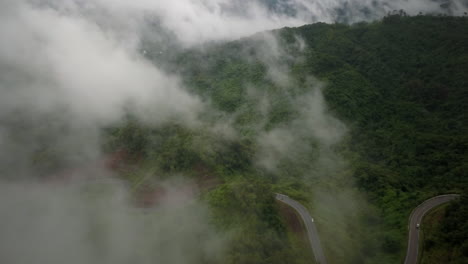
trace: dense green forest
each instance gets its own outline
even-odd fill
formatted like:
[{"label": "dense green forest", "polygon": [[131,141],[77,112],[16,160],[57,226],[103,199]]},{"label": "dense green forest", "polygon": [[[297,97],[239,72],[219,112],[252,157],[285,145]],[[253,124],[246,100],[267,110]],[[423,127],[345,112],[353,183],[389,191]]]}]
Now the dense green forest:
[{"label": "dense green forest", "polygon": [[426,217],[423,227],[424,241],[424,249],[421,263],[453,263],[457,264],[467,263],[468,253],[468,242],[466,238],[468,235],[467,221],[468,217],[468,197],[465,195],[459,200],[435,210]]},{"label": "dense green forest", "polygon": [[[155,185],[158,179],[181,173],[203,184],[207,178],[216,179],[216,184],[204,189],[201,198],[211,206],[213,224],[220,230],[233,232],[224,263],[310,263],[310,253],[302,252],[274,200],[273,192],[282,192],[306,204],[316,219],[330,263],[401,263],[405,253],[408,216],[412,209],[425,199],[440,193],[464,193],[468,185],[468,110],[468,17],[408,16],[399,14],[386,17],[381,21],[349,25],[320,23],[294,28],[285,28],[226,43],[214,43],[204,47],[187,50],[164,59],[165,70],[180,74],[186,87],[212,107],[200,117],[203,125],[188,127],[175,121],[155,128],[129,115],[125,122],[105,130],[106,150],[110,153],[124,150],[130,169],[121,169],[122,177],[130,180],[137,190],[142,184]],[[454,244],[463,251],[456,256],[467,260],[465,242],[440,235],[444,232],[466,234],[468,227],[465,212],[457,213],[464,204],[460,203],[447,208],[445,219],[450,223],[442,225],[436,243],[445,249]],[[465,224],[450,224],[452,217]],[[226,124],[226,129],[212,129]],[[325,106],[315,107],[322,104],[322,92]]]}]

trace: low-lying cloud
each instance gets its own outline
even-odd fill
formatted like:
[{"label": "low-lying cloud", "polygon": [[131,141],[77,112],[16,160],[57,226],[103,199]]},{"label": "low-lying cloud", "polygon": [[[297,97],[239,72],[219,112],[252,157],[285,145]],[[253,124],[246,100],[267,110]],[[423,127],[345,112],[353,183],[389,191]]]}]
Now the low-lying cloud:
[{"label": "low-lying cloud", "polygon": [[[232,40],[266,30],[289,26],[296,26],[319,21],[327,22],[342,21],[353,22],[376,19],[395,9],[404,9],[410,14],[438,12],[460,15],[467,10],[467,4],[460,0],[453,0],[441,7],[442,1],[420,0],[411,1],[329,0],[318,1],[298,0],[269,1],[213,0],[161,0],[157,1],[147,0],[5,0],[0,2],[0,146],[0,234],[0,263],[125,263],[129,262],[150,263],[156,259],[163,263],[206,263],[220,257],[225,237],[215,233],[209,225],[209,213],[206,206],[193,197],[193,202],[178,209],[164,204],[153,215],[137,216],[127,213],[131,208],[125,188],[117,187],[109,196],[91,198],[82,192],[80,185],[43,185],[34,181],[39,173],[35,164],[53,167],[55,161],[71,167],[102,159],[101,129],[121,120],[129,111],[145,122],[156,125],[175,120],[189,127],[200,125],[199,114],[211,109],[209,104],[186,90],[177,75],[162,70],[157,59],[150,62],[141,49],[143,40],[152,39],[162,45],[171,43],[163,48],[200,46],[207,42]],[[255,158],[261,167],[273,171],[278,167],[277,161],[288,156],[297,157],[308,151],[300,140],[311,136],[319,142],[319,166],[331,168],[341,161],[330,148],[343,137],[346,130],[343,124],[327,113],[319,82],[312,81],[312,91],[296,101],[298,117],[288,126],[276,127],[259,133],[260,154]],[[273,35],[259,60],[267,67],[271,81],[284,89],[291,85],[287,66],[280,63],[284,55]],[[233,132],[229,124],[215,124],[215,130]],[[112,173],[101,168],[91,172],[97,175]],[[297,47],[305,45],[298,38]],[[263,104],[267,112],[269,101]],[[178,184],[168,183],[169,188]]]},{"label": "low-lying cloud", "polygon": [[[205,263],[219,257],[224,239],[209,224],[209,213],[206,205],[193,196],[181,206],[174,206],[175,195],[171,196],[171,189],[177,189],[177,184],[167,183],[167,199],[156,207],[154,212],[146,214],[134,210],[126,188],[103,186],[112,189],[107,196],[103,190],[97,190],[98,196],[83,190],[83,186],[76,183],[62,184],[60,177],[82,179],[112,176],[112,172],[97,164],[103,159],[101,136],[101,129],[121,120],[127,112],[132,112],[142,121],[155,125],[174,120],[188,126],[196,126],[198,113],[205,107],[201,100],[184,89],[177,76],[167,73],[148,61],[138,49],[138,36],[127,29],[122,31],[117,25],[100,25],[93,16],[86,16],[75,9],[85,1],[67,2],[53,2],[1,1],[0,6],[0,107],[0,215],[0,263],[125,263],[131,262],[146,263]],[[45,177],[52,183],[46,184],[38,179],[44,171],[58,174],[58,181]]]},{"label": "low-lying cloud", "polygon": [[[259,32],[284,27],[292,27],[317,22],[333,23],[337,21],[350,23],[380,19],[388,13],[395,10],[405,10],[408,14],[413,15],[420,13],[462,15],[468,11],[468,2],[461,0],[397,0],[393,1],[383,0],[237,0],[181,0],[177,1],[163,0],[156,1],[148,0],[136,0],[132,1],[118,0],[67,0],[63,1],[49,0],[29,0],[39,6],[45,6],[52,7],[64,14],[91,19],[102,27],[115,32],[119,32],[121,38],[128,42],[134,33],[149,35],[160,35],[155,38],[161,38],[162,31],[176,38],[179,43],[185,46],[190,46],[204,43],[208,41],[232,40]],[[150,23],[158,26],[149,30],[144,26]]]},{"label": "low-lying cloud", "polygon": [[99,155],[99,129],[119,120],[128,111],[137,112],[139,117],[155,125],[175,118],[188,126],[196,124],[197,115],[203,108],[203,104],[197,97],[188,93],[180,84],[178,77],[164,72],[146,60],[135,47],[119,40],[118,35],[108,31],[85,17],[64,15],[61,11],[49,7],[29,5],[25,2],[4,2],[0,8],[5,12],[0,18],[0,34],[2,38],[0,45],[0,123],[3,133],[0,134],[3,149],[11,151],[1,153],[2,161],[7,159],[12,162],[1,162],[6,167],[22,169],[27,165],[18,161],[29,159],[33,152],[40,150],[42,143],[39,137],[46,137],[50,133],[57,137],[48,143],[56,142],[63,151],[64,156],[74,156],[78,153],[84,154],[83,158],[96,159]]},{"label": "low-lying cloud", "polygon": [[2,18],[0,29],[3,40],[0,46],[0,60],[2,68],[2,108],[24,107],[31,107],[40,111],[59,105],[69,106],[71,111],[80,119],[113,120],[119,117],[125,104],[137,103],[158,105],[159,111],[154,112],[153,119],[162,120],[169,114],[179,113],[184,117],[190,117],[200,105],[197,99],[180,88],[177,77],[163,72],[148,62],[137,51],[128,48],[111,34],[84,18],[63,15],[54,9],[32,7],[25,4],[18,4],[13,15]]},{"label": "low-lying cloud", "polygon": [[[393,1],[383,0],[293,0],[210,0],[201,1],[193,0],[181,0],[177,1],[163,0],[158,1],[146,0],[125,1],[121,0],[97,0],[93,7],[99,6],[103,10],[118,17],[117,21],[141,21],[143,17],[158,22],[161,27],[175,35],[180,42],[186,45],[200,44],[209,41],[230,40],[254,34],[254,33],[277,28],[298,26],[316,22],[349,22],[349,23],[379,19],[394,10],[404,10],[409,14],[415,15],[419,13],[440,13],[456,15],[463,15],[468,9],[468,2],[461,0],[397,0]],[[68,2],[80,3],[80,7],[87,6],[88,1],[69,1]],[[133,23],[125,23],[128,26]]]},{"label": "low-lying cloud", "polygon": [[181,203],[175,204],[180,197],[175,183],[166,182],[165,185],[170,186],[167,190],[166,199],[162,200],[158,206],[147,212],[133,208],[125,186],[119,182],[105,181],[100,183],[94,182],[88,183],[84,182],[71,185],[43,184],[0,184],[0,212],[2,212],[0,246],[0,263],[47,263],[52,264],[67,263],[86,264],[103,263],[204,263],[220,260],[225,237],[213,231],[206,218],[209,214],[207,206],[195,201],[193,197]]},{"label": "low-lying cloud", "polygon": [[273,172],[277,170],[280,162],[285,159],[292,161],[299,161],[310,156],[313,152],[319,157],[317,164],[310,164],[311,168],[315,167],[315,170],[319,170],[324,169],[324,166],[338,166],[341,161],[331,149],[342,140],[347,130],[344,124],[327,112],[327,108],[322,94],[323,84],[317,81],[308,84],[311,91],[304,95],[293,100],[293,104],[296,108],[297,112],[292,122],[276,127],[268,131],[259,134],[258,140],[259,144],[258,163],[261,167]]}]

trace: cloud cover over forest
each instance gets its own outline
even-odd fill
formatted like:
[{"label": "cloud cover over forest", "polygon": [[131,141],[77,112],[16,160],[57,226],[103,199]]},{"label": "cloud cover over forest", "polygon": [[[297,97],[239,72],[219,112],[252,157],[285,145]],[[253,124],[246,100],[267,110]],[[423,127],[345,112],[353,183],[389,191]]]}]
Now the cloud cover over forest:
[{"label": "cloud cover over forest", "polygon": [[[74,187],[63,190],[30,182],[37,179],[37,171],[33,165],[35,156],[45,149],[51,150],[65,167],[75,167],[101,159],[101,129],[122,119],[129,110],[145,122],[156,126],[170,120],[175,120],[188,127],[204,126],[199,116],[206,111],[215,111],[210,103],[189,92],[176,74],[167,72],[144,57],[141,49],[142,39],[152,37],[164,44],[168,37],[182,47],[202,46],[208,42],[238,39],[258,32],[288,26],[298,26],[316,21],[332,22],[338,20],[353,22],[378,18],[395,9],[403,9],[412,14],[420,12],[446,12],[460,15],[468,6],[462,1],[452,1],[443,8],[438,1],[308,1],[304,0],[274,1],[182,0],[178,1],[70,0],[63,1],[47,0],[14,1],[7,0],[0,3],[0,141],[0,171],[2,180],[0,195],[0,212],[2,216],[9,215],[0,226],[3,235],[8,230],[18,230],[0,238],[0,247],[5,250],[0,257],[6,264],[22,260],[26,263],[42,260],[52,263],[63,263],[70,255],[50,257],[50,247],[61,248],[61,252],[73,251],[80,247],[75,263],[113,263],[118,259],[129,257],[143,244],[158,245],[170,239],[175,239],[166,250],[158,251],[165,263],[192,263],[219,258],[226,236],[217,234],[208,224],[209,214],[205,204],[196,201],[183,210],[174,210],[160,206],[165,218],[154,221],[155,229],[161,232],[140,240],[132,232],[143,234],[144,230],[131,230],[145,221],[126,216],[122,211],[129,209],[125,188],[118,186],[116,192],[109,197],[97,198],[105,205],[90,214],[84,207],[91,206]],[[278,137],[299,137],[305,133],[304,122],[326,146],[337,142],[346,130],[339,121],[327,115],[319,89],[320,84],[313,82],[318,90],[299,101],[306,105],[312,101],[312,109],[305,107],[299,109],[299,120],[288,128],[278,128],[261,135],[258,141],[266,153],[257,157],[257,163],[269,169],[275,169],[274,161],[290,149]],[[100,221],[114,224],[104,240],[105,256],[97,256],[93,248],[83,247],[84,233]],[[272,81],[287,87],[287,75],[278,61],[263,60],[271,71]],[[203,233],[206,238],[200,246],[203,253],[193,253],[184,258],[178,253],[171,254],[181,243],[190,248]],[[183,228],[176,237],[164,231],[176,228],[173,222],[179,219]],[[45,230],[59,234],[51,239],[50,244],[42,244]],[[118,242],[133,238],[137,240],[127,252],[120,250],[128,245]],[[263,58],[279,56],[273,47]],[[97,168],[91,174],[109,174],[104,168]],[[31,252],[30,259],[24,257],[18,248]],[[273,37],[266,46],[276,45]],[[301,143],[293,140],[290,144],[296,146]],[[170,182],[169,189],[178,185]],[[149,25],[157,25],[155,32]],[[24,240],[33,243],[24,245]]]}]

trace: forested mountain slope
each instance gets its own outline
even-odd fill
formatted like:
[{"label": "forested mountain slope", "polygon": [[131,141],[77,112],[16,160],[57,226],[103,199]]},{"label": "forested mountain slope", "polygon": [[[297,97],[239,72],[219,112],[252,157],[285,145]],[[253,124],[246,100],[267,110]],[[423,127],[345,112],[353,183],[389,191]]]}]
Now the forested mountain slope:
[{"label": "forested mountain slope", "polygon": [[273,198],[273,192],[282,192],[308,204],[316,217],[331,263],[397,263],[405,257],[407,215],[420,202],[436,194],[449,192],[466,193],[468,161],[468,21],[467,17],[424,16],[408,17],[402,14],[389,16],[378,22],[349,25],[319,23],[296,28],[286,28],[223,44],[216,43],[199,49],[192,49],[166,60],[166,71],[179,73],[190,91],[212,105],[213,109],[202,116],[205,126],[187,128],[176,123],[157,128],[141,124],[131,117],[120,126],[109,128],[107,148],[110,152],[123,149],[130,153],[141,167],[140,172],[124,173],[128,179],[142,178],[137,175],[186,173],[199,180],[207,176],[219,179],[215,187],[205,191],[203,196],[213,209],[213,221],[220,230],[235,230],[227,255],[227,263],[304,263],[308,260],[288,234]]}]

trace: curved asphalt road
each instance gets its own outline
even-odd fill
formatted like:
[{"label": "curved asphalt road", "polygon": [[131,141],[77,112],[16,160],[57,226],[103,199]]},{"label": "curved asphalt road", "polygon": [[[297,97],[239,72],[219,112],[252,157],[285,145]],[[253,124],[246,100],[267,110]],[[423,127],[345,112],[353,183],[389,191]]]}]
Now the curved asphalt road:
[{"label": "curved asphalt road", "polygon": [[407,253],[406,258],[404,264],[417,264],[418,259],[419,241],[419,228],[417,228],[417,224],[420,224],[425,214],[435,207],[452,200],[458,197],[460,195],[452,194],[442,195],[434,197],[425,201],[413,210],[410,216],[409,227],[409,235]]},{"label": "curved asphalt road", "polygon": [[[419,229],[416,224],[420,224],[425,214],[435,207],[453,200],[460,196],[457,194],[448,194],[434,197],[427,200],[422,203],[413,210],[410,216],[409,227],[409,235],[407,253],[404,264],[417,264],[419,247]],[[308,236],[313,253],[318,264],[327,264],[327,263],[321,244],[316,226],[313,219],[306,208],[298,202],[285,195],[276,193],[275,198],[280,201],[287,204],[295,209],[301,217],[306,227]]]},{"label": "curved asphalt road", "polygon": [[292,207],[298,212],[302,219],[306,227],[308,236],[312,250],[314,254],[317,263],[322,264],[327,264],[327,263],[321,244],[318,234],[318,232],[313,219],[308,212],[307,209],[298,202],[292,199],[285,195],[281,194],[276,194],[275,198],[280,201],[285,203]]}]

